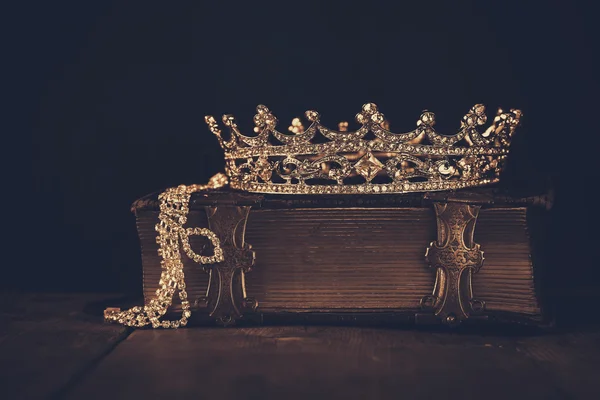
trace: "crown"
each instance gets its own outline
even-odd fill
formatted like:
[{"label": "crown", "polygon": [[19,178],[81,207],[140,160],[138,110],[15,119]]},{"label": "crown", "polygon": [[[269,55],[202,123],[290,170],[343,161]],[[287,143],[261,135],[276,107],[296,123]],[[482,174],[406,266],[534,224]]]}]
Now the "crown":
[{"label": "crown", "polygon": [[347,122],[340,122],[337,130],[329,129],[320,123],[320,113],[308,110],[304,115],[311,124],[305,129],[298,117],[293,120],[288,133],[277,131],[277,119],[266,106],[259,105],[254,120],[255,136],[248,136],[241,133],[233,115],[224,115],[222,120],[230,132],[229,138],[225,139],[214,117],[206,115],[205,120],[225,151],[226,171],[232,188],[251,192],[301,194],[377,194],[448,190],[480,186],[497,182],[509,150],[512,135],[522,115],[521,111],[512,109],[508,112],[499,109],[491,125],[481,133],[479,128],[486,123],[485,106],[476,104],[462,119],[459,131],[452,135],[440,135],[434,128],[435,114],[425,110],[417,122],[415,130],[404,133],[394,133],[389,130],[389,123],[374,103],[367,103],[355,117],[361,128],[349,132]]}]

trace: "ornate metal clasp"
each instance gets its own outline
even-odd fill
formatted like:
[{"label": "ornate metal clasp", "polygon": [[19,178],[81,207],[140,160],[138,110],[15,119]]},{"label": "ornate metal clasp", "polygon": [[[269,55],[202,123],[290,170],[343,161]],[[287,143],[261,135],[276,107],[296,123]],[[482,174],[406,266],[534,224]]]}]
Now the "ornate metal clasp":
[{"label": "ornate metal clasp", "polygon": [[219,239],[224,257],[224,261],[204,267],[210,275],[206,299],[206,303],[210,316],[215,318],[217,322],[225,326],[234,324],[246,312],[255,310],[258,305],[257,301],[247,297],[245,286],[245,273],[250,272],[254,264],[255,254],[250,245],[246,243],[244,238],[247,219],[251,206],[218,206],[216,207],[205,207],[208,218],[209,229],[213,231]]},{"label": "ornate metal clasp", "polygon": [[477,272],[483,266],[484,254],[479,244],[474,243],[473,236],[476,222],[480,207],[463,203],[434,203],[437,222],[437,240],[430,243],[425,255],[427,261],[436,271],[436,280],[432,295],[425,296],[421,300],[421,307],[426,310],[433,310],[434,315],[440,318],[447,324],[454,325],[474,315],[481,314],[485,308],[485,302],[473,298],[472,283],[472,274]]}]

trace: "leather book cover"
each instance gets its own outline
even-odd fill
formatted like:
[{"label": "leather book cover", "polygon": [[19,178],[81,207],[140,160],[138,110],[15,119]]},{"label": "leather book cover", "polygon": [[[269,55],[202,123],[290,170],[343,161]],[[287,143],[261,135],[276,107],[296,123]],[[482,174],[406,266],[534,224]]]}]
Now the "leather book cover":
[{"label": "leather book cover", "polygon": [[[187,225],[194,227],[228,226],[231,247],[251,249],[254,260],[250,267],[218,266],[206,270],[183,255],[187,291],[194,315],[190,322],[204,323],[215,321],[225,324],[244,321],[327,321],[415,322],[420,323],[443,322],[452,324],[464,321],[503,321],[541,325],[545,320],[539,287],[539,277],[543,262],[536,257],[536,230],[552,200],[548,196],[512,197],[491,188],[451,193],[424,193],[371,196],[344,195],[318,196],[259,195],[229,190],[219,190],[193,195]],[[159,214],[157,198],[155,194],[140,199],[133,205],[141,244],[145,299],[149,302],[159,285],[161,268],[155,229]],[[209,242],[202,236],[190,237],[190,245],[197,254],[211,253]],[[464,258],[460,268],[454,270],[442,261],[449,253]],[[177,299],[169,311],[175,313],[181,310]]]}]

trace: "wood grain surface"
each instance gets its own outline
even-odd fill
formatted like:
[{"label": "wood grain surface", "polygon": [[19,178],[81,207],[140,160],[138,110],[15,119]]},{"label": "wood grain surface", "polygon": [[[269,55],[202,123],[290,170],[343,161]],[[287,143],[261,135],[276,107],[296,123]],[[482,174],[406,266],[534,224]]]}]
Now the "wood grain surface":
[{"label": "wood grain surface", "polygon": [[[552,338],[450,333],[346,327],[265,327],[259,328],[225,329],[198,328],[175,331],[135,331],[70,393],[69,399],[133,398],[141,396],[155,398],[238,399],[399,399],[422,399],[443,398],[504,400],[512,397],[536,399],[594,398],[586,396],[598,391],[591,382],[598,361],[586,354],[584,346],[560,346],[561,340],[572,340],[577,337],[568,335]],[[598,340],[598,334],[586,337],[588,341]]]},{"label": "wood grain surface", "polygon": [[561,331],[477,329],[386,329],[321,326],[279,326],[226,329],[220,328],[189,328],[177,330],[127,330],[117,325],[102,324],[102,310],[106,305],[124,305],[117,297],[104,295],[46,294],[4,293],[0,305],[0,394],[2,399],[127,399],[131,398],[214,399],[232,400],[247,399],[424,399],[439,398],[486,399],[526,398],[535,399],[596,399],[600,394],[596,381],[600,365],[600,324],[566,327]]}]

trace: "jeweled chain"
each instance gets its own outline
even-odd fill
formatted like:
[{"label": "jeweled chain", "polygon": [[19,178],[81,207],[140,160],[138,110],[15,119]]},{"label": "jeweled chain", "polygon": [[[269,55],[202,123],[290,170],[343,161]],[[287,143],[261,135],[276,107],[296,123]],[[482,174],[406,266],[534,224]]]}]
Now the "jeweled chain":
[{"label": "jeweled chain", "polygon": [[[189,319],[191,315],[190,305],[187,294],[180,245],[186,255],[196,262],[202,264],[213,264],[224,260],[223,254],[218,237],[210,230],[206,228],[184,228],[189,210],[189,202],[192,194],[201,191],[220,188],[228,183],[227,177],[220,173],[211,178],[207,185],[181,185],[175,188],[170,188],[159,195],[160,206],[159,221],[155,227],[158,234],[156,240],[159,245],[158,253],[161,258],[161,270],[160,287],[156,292],[156,297],[152,299],[143,306],[139,306],[123,311],[117,308],[107,308],[104,313],[105,320],[133,327],[143,327],[151,324],[153,328],[176,328],[187,325]],[[212,256],[204,256],[196,254],[191,248],[189,241],[189,237],[194,235],[206,236],[211,242],[214,251]],[[177,290],[181,302],[182,314],[180,320],[166,320],[160,321],[172,304],[174,295]]]}]

